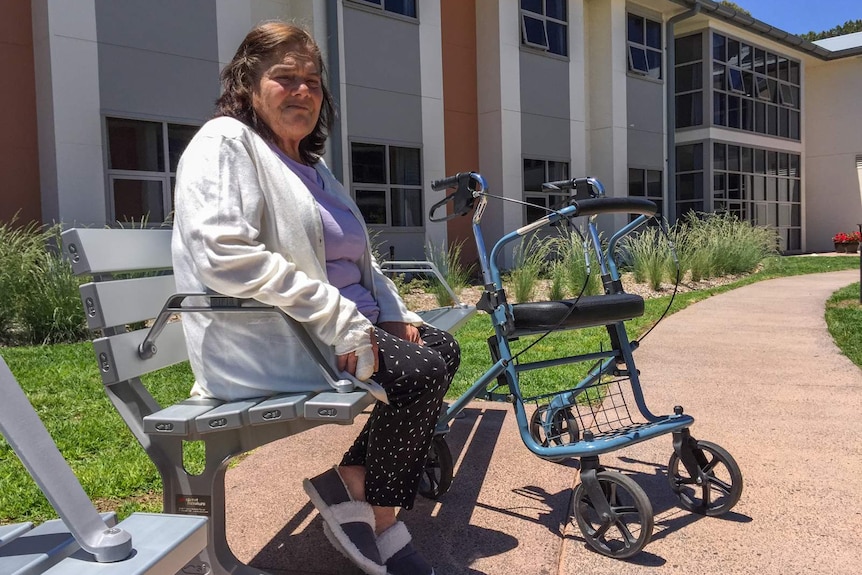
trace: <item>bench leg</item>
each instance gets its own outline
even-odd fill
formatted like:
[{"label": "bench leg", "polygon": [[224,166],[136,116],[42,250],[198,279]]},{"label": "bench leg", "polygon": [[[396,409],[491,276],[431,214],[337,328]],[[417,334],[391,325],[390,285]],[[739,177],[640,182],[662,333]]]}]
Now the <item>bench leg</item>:
[{"label": "bench leg", "polygon": [[206,441],[206,466],[200,475],[191,475],[180,465],[173,462],[183,462],[183,441],[179,438],[155,437],[148,453],[161,474],[164,488],[163,507],[165,513],[193,514],[209,516],[207,548],[176,575],[271,575],[265,571],[251,567],[241,562],[230,549],[226,535],[226,511],[225,478],[228,465],[231,459],[269,442],[296,434],[321,424],[317,421],[295,420],[280,429],[275,425],[255,427],[247,426],[232,432],[222,432]]}]

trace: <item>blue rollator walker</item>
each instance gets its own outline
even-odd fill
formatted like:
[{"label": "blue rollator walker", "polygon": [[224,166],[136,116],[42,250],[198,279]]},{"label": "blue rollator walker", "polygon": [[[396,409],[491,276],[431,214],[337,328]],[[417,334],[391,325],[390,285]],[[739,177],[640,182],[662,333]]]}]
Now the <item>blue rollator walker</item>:
[{"label": "blue rollator walker", "polygon": [[[650,200],[632,197],[606,198],[601,183],[591,177],[545,183],[545,189],[570,192],[570,203],[502,237],[487,253],[480,225],[489,196],[485,179],[478,173],[466,172],[431,183],[434,190],[455,189],[431,208],[430,219],[437,222],[468,214],[473,208],[472,225],[485,290],[476,308],[488,312],[495,332],[488,341],[493,365],[442,413],[419,492],[434,500],[449,490],[453,474],[453,460],[445,439],[450,423],[472,400],[479,398],[511,402],[524,445],[538,457],[554,462],[579,457],[581,480],[573,492],[573,514],[588,545],[603,555],[623,559],[635,555],[650,541],[654,523],[652,507],[644,490],[627,475],[601,467],[599,456],[670,432],[673,438],[673,451],[668,464],[668,480],[682,507],[692,512],[713,516],[726,513],[740,500],[743,484],[740,468],[728,452],[716,444],[693,438],[689,429],[695,420],[676,405],[671,415],[654,415],[645,404],[633,355],[638,343],[629,340],[624,322],[644,314],[643,298],[624,292],[614,257],[620,240],[647,222],[658,209]],[[578,217],[587,217],[584,252],[590,243],[601,272],[604,294],[565,300],[508,304],[497,262],[504,246],[548,226],[570,225]],[[580,329],[604,325],[610,340],[610,349],[552,359],[527,362],[510,348],[510,342],[559,330]],[[529,397],[523,396],[519,373],[579,362],[591,362],[586,376],[568,389]],[[609,238],[603,251],[596,223],[597,214],[623,213],[637,216]],[[450,214],[435,218],[437,210],[452,203]],[[535,404],[531,415],[524,406]]]}]

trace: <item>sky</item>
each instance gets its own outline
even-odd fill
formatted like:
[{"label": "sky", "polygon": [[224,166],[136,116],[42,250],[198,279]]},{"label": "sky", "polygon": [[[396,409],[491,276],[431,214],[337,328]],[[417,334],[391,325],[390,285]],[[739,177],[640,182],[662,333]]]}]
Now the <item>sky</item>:
[{"label": "sky", "polygon": [[754,18],[781,29],[794,34],[802,34],[810,31],[819,32],[825,31],[842,24],[849,20],[862,20],[862,1],[858,0],[734,0],[737,5],[749,11]]}]

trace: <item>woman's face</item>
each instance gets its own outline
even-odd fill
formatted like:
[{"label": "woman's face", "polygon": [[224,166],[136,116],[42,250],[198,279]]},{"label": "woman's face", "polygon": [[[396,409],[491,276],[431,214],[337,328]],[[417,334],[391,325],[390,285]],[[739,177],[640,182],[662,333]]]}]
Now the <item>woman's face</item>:
[{"label": "woman's face", "polygon": [[264,121],[280,140],[282,150],[293,159],[299,161],[299,142],[312,132],[316,125],[319,117],[323,98],[321,75],[316,59],[301,47],[291,46],[282,55],[266,63],[252,97],[252,105],[258,117]]}]

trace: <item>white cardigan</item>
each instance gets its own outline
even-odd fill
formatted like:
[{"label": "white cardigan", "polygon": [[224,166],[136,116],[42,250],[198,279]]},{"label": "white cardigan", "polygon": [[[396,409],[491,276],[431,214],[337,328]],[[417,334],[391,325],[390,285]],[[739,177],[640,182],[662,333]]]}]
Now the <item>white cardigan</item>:
[{"label": "white cardigan", "polygon": [[[356,353],[364,366],[372,362],[369,333],[373,325],[327,281],[323,232],[317,204],[307,187],[251,128],[232,118],[221,117],[207,122],[187,146],[177,169],[174,229],[172,246],[175,277],[179,293],[213,291],[232,297],[255,299],[265,304],[277,306],[306,327],[318,346],[334,367],[336,354]],[[196,379],[193,394],[230,400],[303,390],[322,390],[327,388],[320,371],[278,314],[234,313],[214,314],[188,313],[182,319],[191,366]],[[395,321],[421,325],[420,317],[406,308],[393,283],[381,273],[369,249],[359,263],[362,274],[361,283],[372,292],[380,308],[379,322]],[[315,166],[326,188],[340,194],[360,221],[363,217],[350,197],[321,159]],[[356,376],[368,377],[370,371]]]}]

